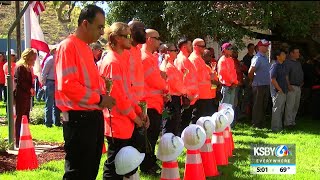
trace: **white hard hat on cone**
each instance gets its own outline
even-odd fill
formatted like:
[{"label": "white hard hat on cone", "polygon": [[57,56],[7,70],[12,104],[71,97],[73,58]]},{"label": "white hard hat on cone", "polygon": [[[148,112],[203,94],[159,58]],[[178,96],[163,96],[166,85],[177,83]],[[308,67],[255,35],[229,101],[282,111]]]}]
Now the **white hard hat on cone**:
[{"label": "white hard hat on cone", "polygon": [[196,150],[201,148],[205,142],[206,136],[205,130],[200,126],[195,124],[192,124],[188,126],[183,130],[182,135],[181,134],[184,144],[184,146],[189,150]]},{"label": "white hard hat on cone", "polygon": [[215,127],[214,122],[215,122],[211,116],[207,116],[205,117],[201,117],[197,120],[196,124],[200,126],[205,130],[206,136],[207,138],[211,138],[213,133],[214,131],[215,133]]},{"label": "white hard hat on cone", "polygon": [[228,125],[228,117],[220,111],[215,113],[212,116],[213,120],[214,118],[215,124],[215,132],[220,132],[224,131],[224,130]]},{"label": "white hard hat on cone", "polygon": [[176,136],[172,133],[165,133],[161,138],[158,146],[157,157],[159,159],[164,162],[171,161],[175,160],[181,154],[183,150],[184,146],[182,139],[180,137]]},{"label": "white hard hat on cone", "polygon": [[233,122],[234,118],[234,109],[233,111],[232,107],[227,107],[221,110],[221,112],[227,116],[228,121],[228,125],[229,125]]},{"label": "white hard hat on cone", "polygon": [[138,167],[141,163],[143,160],[145,156],[145,153],[140,153],[138,150],[131,146],[128,146],[121,148],[119,152],[116,154],[115,159],[115,168],[117,174],[120,175],[124,175],[132,171]]}]

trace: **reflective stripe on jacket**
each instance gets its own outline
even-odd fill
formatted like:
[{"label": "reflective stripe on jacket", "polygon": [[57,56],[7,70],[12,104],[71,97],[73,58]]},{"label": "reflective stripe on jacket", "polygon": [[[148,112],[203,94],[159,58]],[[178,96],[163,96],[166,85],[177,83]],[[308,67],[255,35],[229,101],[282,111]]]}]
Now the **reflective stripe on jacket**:
[{"label": "reflective stripe on jacket", "polygon": [[144,49],[141,50],[142,58],[143,68],[145,84],[145,95],[144,99],[146,100],[148,108],[151,108],[156,109],[159,114],[161,114],[163,110],[164,104],[163,96],[166,89],[166,84],[165,80],[161,77],[157,59],[154,55]]},{"label": "reflective stripe on jacket", "polygon": [[[128,97],[130,93],[130,82],[128,78],[129,74],[127,65],[128,53],[123,52],[121,55],[114,51],[110,50],[103,60],[100,67],[100,75],[107,77],[112,79],[113,84],[111,92],[111,96],[116,99],[116,104],[111,110],[111,118],[112,116],[111,124],[113,132],[113,136],[117,138],[124,139],[131,138],[134,127],[134,120],[138,114],[135,113],[134,106],[132,102]],[[105,127],[105,132],[106,136],[111,136],[110,127],[110,118],[109,120],[110,115],[108,111],[104,110]]]},{"label": "reflective stripe on jacket", "polygon": [[165,71],[167,75],[167,82],[166,80],[168,87],[168,91],[170,95],[182,96],[180,95],[185,94],[186,94],[187,91],[183,83],[183,75],[173,64],[173,62],[168,62],[166,65]]},{"label": "reflective stripe on jacket", "polygon": [[210,72],[208,73],[205,62],[204,61],[201,56],[198,55],[194,52],[192,52],[189,57],[189,59],[194,66],[196,70],[198,79],[199,87],[199,99],[211,99],[211,85],[210,76]]},{"label": "reflective stripe on jacket", "polygon": [[84,42],[76,37],[75,35],[69,35],[68,38],[63,41],[57,50],[55,62],[55,69],[56,73],[55,78],[56,79],[55,83],[56,87],[55,94],[55,99],[57,107],[63,112],[70,110],[94,110],[101,109],[98,105],[100,98],[100,94],[105,94],[105,92],[102,78],[100,77],[97,69],[95,64],[91,48]]},{"label": "reflective stripe on jacket", "polygon": [[199,90],[198,83],[197,74],[196,70],[194,66],[187,57],[180,52],[177,56],[177,58],[174,62],[175,67],[176,66],[179,71],[183,73],[183,82],[187,90],[187,95],[190,96],[197,97],[192,101],[191,101],[190,105],[193,105],[196,101],[198,98],[199,94]]},{"label": "reflective stripe on jacket", "polygon": [[132,46],[129,52],[130,54],[129,58],[129,62],[128,67],[129,65],[129,69],[130,75],[129,73],[130,78],[131,92],[133,93],[130,93],[129,98],[133,100],[134,103],[138,104],[139,101],[143,99],[144,95],[144,78],[142,61],[141,56],[141,52],[139,47],[136,47]]}]

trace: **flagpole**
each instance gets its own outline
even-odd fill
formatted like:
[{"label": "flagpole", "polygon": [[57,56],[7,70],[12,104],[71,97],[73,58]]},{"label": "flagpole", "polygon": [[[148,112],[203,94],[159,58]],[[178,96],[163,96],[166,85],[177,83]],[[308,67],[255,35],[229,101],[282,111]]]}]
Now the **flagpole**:
[{"label": "flagpole", "polygon": [[25,5],[25,6],[16,18],[9,29],[8,34],[7,42],[8,54],[8,66],[7,85],[7,103],[8,119],[9,125],[8,127],[9,131],[8,136],[9,134],[9,145],[10,143],[9,149],[13,150],[14,148],[14,129],[13,108],[13,86],[11,70],[11,62],[10,57],[11,51],[10,53],[11,45],[11,35],[14,29],[17,25],[21,19],[23,15],[30,3],[29,0]]},{"label": "flagpole", "polygon": [[[30,8],[28,7],[24,15],[24,27],[25,43],[25,49],[28,48],[32,47],[31,46],[30,44],[31,38],[31,34],[30,19]],[[24,1],[25,6],[26,5],[28,1]]]}]

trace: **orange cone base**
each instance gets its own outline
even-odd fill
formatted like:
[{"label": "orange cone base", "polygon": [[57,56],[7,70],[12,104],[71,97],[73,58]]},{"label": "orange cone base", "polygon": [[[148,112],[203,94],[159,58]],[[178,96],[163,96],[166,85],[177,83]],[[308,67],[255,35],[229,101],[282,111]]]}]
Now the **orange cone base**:
[{"label": "orange cone base", "polygon": [[206,179],[204,171],[203,164],[186,164],[184,175],[184,180],[204,180]]},{"label": "orange cone base", "polygon": [[175,159],[174,161],[164,162],[162,164],[162,168],[160,180],[180,180],[180,177],[178,163]]},{"label": "orange cone base", "polygon": [[213,152],[201,152],[201,156],[204,169],[205,175],[207,177],[209,177],[218,176],[219,174],[217,167],[215,158]]},{"label": "orange cone base", "polygon": [[228,158],[226,154],[225,147],[224,143],[222,144],[213,144],[213,150],[217,166],[218,165],[228,165]]},{"label": "orange cone base", "polygon": [[19,149],[18,155],[17,158],[17,164],[16,169],[19,170],[30,170],[38,168],[38,162],[37,157],[35,153],[35,149],[33,148],[30,148],[26,149]]},{"label": "orange cone base", "polygon": [[227,157],[231,157],[232,155],[231,138],[224,138],[225,142],[224,145],[225,143],[225,151],[227,155]]}]

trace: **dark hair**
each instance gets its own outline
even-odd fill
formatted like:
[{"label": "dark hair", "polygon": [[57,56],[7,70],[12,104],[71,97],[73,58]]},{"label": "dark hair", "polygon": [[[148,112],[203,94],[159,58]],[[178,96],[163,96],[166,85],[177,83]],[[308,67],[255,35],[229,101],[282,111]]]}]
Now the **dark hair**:
[{"label": "dark hair", "polygon": [[248,49],[252,46],[254,46],[254,44],[253,43],[249,43],[247,46],[247,50]]},{"label": "dark hair", "polygon": [[295,49],[301,49],[295,45],[293,45],[289,47],[289,53],[294,52]]},{"label": "dark hair", "polygon": [[273,52],[273,57],[276,61],[277,60],[277,56],[281,56],[280,55],[282,52],[286,54],[286,51],[283,49],[278,49],[280,50],[275,50],[274,54]]},{"label": "dark hair", "polygon": [[183,45],[188,43],[188,41],[192,41],[191,40],[184,36],[182,37],[178,40],[178,41],[177,45],[179,49],[180,50]]},{"label": "dark hair", "polygon": [[87,20],[90,23],[92,23],[95,18],[97,13],[99,13],[103,14],[104,17],[105,15],[105,13],[102,8],[99,7],[95,5],[88,5],[82,9],[79,16],[78,21],[78,26],[80,26],[83,21],[83,20]]}]

